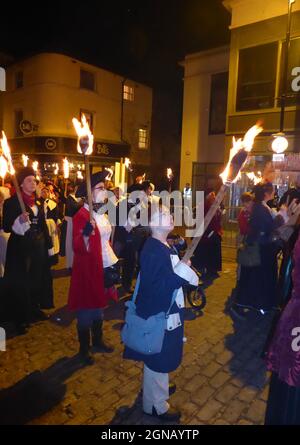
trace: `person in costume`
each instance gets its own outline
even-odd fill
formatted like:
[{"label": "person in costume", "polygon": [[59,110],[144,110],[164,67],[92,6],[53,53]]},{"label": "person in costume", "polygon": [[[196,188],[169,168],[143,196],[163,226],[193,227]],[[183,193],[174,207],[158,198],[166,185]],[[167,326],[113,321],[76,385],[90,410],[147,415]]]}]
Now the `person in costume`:
[{"label": "person in costume", "polygon": [[48,319],[41,309],[53,309],[53,285],[50,267],[51,263],[50,259],[53,255],[53,247],[46,223],[43,204],[36,198],[36,181],[34,169],[25,166],[17,174],[17,179],[20,186],[23,200],[27,211],[23,213],[16,194],[4,202],[3,213],[3,230],[11,233],[8,241],[4,277],[4,286],[8,313],[11,321],[15,322],[17,333],[22,334],[26,332],[26,325],[32,321]]},{"label": "person in costume", "polygon": [[61,227],[60,252],[60,256],[66,256],[66,266],[68,269],[72,269],[73,263],[73,250],[72,241],[73,221],[73,217],[82,206],[83,205],[83,201],[75,196],[76,190],[75,184],[70,182],[67,189],[67,198],[63,198],[65,202],[65,211],[64,220]]},{"label": "person in costume", "polygon": [[[109,299],[117,299],[117,293],[114,287],[105,288],[104,280],[105,270],[116,264],[118,260],[110,244],[111,226],[107,215],[100,211],[107,200],[107,193],[105,187],[105,179],[108,174],[107,170],[93,174],[91,178],[92,195],[94,208],[91,223],[90,219],[89,208],[87,203],[76,213],[73,219],[73,245],[74,257],[68,303],[69,309],[76,312],[78,337],[80,345],[79,356],[85,364],[93,364],[93,359],[90,353],[91,342],[94,352],[113,352],[113,348],[103,340],[103,310],[107,306]],[[86,196],[86,185],[82,184],[76,195],[81,198]]]},{"label": "person in costume", "polygon": [[292,296],[282,313],[276,327],[274,335],[272,339],[266,355],[266,361],[268,370],[272,372],[270,387],[265,420],[265,425],[300,425],[300,235],[295,246],[293,257],[294,263],[294,267],[292,276],[293,282]]},{"label": "person in costume", "polygon": [[137,315],[145,319],[162,311],[167,312],[172,301],[173,293],[177,291],[175,300],[171,307],[161,353],[151,355],[143,355],[125,346],[124,358],[144,362],[143,391],[143,409],[145,413],[167,421],[175,421],[179,419],[181,414],[178,410],[170,407],[167,401],[176,386],[169,387],[169,373],[177,369],[182,360],[184,337],[184,299],[182,286],[189,283],[198,286],[198,276],[188,265],[179,260],[178,256],[173,254],[172,250],[167,242],[167,236],[174,227],[173,219],[168,208],[163,206],[156,209],[151,216],[150,225],[152,236],[147,239],[141,252],[140,265],[140,283],[137,296],[136,309]]}]

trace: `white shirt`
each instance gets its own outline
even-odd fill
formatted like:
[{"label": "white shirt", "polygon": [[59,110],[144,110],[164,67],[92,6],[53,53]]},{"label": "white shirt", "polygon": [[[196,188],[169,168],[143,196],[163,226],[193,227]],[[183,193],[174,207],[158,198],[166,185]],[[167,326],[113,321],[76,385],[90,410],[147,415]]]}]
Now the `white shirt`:
[{"label": "white shirt", "polygon": [[[171,260],[174,272],[178,275],[186,280],[191,284],[198,287],[199,280],[198,275],[186,264],[180,261],[179,257],[176,255],[171,255]],[[179,312],[169,315],[167,322],[167,330],[173,330],[177,328],[182,325]],[[184,308],[185,304],[184,303],[184,296],[182,287],[177,290],[175,301],[179,309]]]},{"label": "white shirt", "polygon": [[[93,217],[95,221],[101,237],[102,259],[103,263],[103,267],[109,267],[117,263],[118,259],[113,250],[110,243],[110,239],[112,231],[112,228],[107,215],[105,214],[99,214],[93,211]],[[85,237],[86,245],[88,249],[88,238]],[[84,204],[84,207],[89,210],[88,204]]]}]

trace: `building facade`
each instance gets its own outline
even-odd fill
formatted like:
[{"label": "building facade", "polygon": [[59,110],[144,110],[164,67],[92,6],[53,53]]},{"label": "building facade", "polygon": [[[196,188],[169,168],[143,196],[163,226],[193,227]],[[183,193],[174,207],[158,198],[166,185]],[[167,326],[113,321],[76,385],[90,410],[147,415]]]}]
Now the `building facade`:
[{"label": "building facade", "polygon": [[215,49],[187,55],[183,63],[184,71],[184,89],[182,135],[180,186],[182,190],[187,182],[192,184],[192,190],[203,190],[209,187],[214,187],[221,165],[223,165],[224,155],[228,78],[229,60],[229,47],[221,47]]},{"label": "building facade", "polygon": [[[222,3],[231,12],[231,36],[226,130],[225,149],[225,159],[227,159],[232,142],[232,135],[241,136],[253,125],[261,119],[264,130],[256,139],[252,152],[249,169],[256,172],[262,170],[268,161],[273,161],[272,143],[274,134],[280,131],[280,114],[281,96],[284,91],[283,84],[284,61],[287,26],[288,2],[284,0],[274,0],[263,3],[258,0],[227,0]],[[288,52],[288,65],[287,96],[284,114],[284,131],[289,143],[285,156],[291,158],[300,151],[300,77],[300,1],[296,0],[292,6],[291,25],[291,40]],[[244,188],[249,187],[245,179],[233,187],[230,205],[236,205]],[[278,187],[284,190],[293,176],[293,170],[288,171],[285,179],[282,170],[278,169]],[[276,161],[273,165],[276,171]]]},{"label": "building facade", "polygon": [[[285,155],[289,162],[278,164],[274,161],[272,147],[273,135],[280,131],[281,99],[284,89],[283,72],[288,12],[288,2],[284,0],[269,0],[263,3],[259,0],[224,0],[223,4],[231,14],[231,40],[229,48],[220,48],[186,56],[184,63],[185,74],[184,84],[183,126],[181,156],[181,188],[187,182],[193,182],[194,189],[202,190],[215,180],[220,172],[223,164],[228,158],[233,136],[242,137],[246,131],[258,121],[262,121],[264,131],[256,138],[248,167],[249,171],[262,172],[268,161],[273,161],[273,168],[279,173],[277,186],[283,190],[298,172],[298,163],[296,154],[300,152],[300,0],[295,0],[292,6],[290,46],[288,52],[288,71],[286,104],[284,114],[284,131],[290,145]],[[229,206],[238,206],[240,194],[251,185],[245,174],[241,181],[232,187]],[[284,180],[282,165],[291,165]],[[227,81],[227,104],[224,109],[225,98],[224,91]],[[221,133],[212,135],[211,126]],[[218,86],[218,75],[222,86]]]},{"label": "building facade", "polygon": [[73,162],[80,162],[81,157],[76,150],[77,137],[72,123],[72,117],[80,118],[83,112],[90,123],[95,141],[91,162],[95,169],[111,165],[122,158],[129,157],[137,170],[146,171],[150,168],[152,103],[152,89],[146,86],[103,69],[60,54],[52,53],[42,53],[13,64],[7,68],[7,90],[4,95],[3,127],[9,139],[14,157],[18,160],[22,152],[44,164],[60,161],[65,155]]}]

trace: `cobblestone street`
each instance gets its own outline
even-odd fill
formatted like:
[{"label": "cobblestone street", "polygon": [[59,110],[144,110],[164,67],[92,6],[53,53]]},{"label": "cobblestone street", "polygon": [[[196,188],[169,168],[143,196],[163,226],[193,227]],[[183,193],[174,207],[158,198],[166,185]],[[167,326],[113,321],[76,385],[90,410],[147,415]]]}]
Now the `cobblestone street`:
[{"label": "cobblestone street", "polygon": [[[10,401],[1,415],[0,423],[13,422],[36,424],[100,424],[158,424],[157,420],[142,414],[140,389],[141,383],[141,365],[122,359],[123,346],[120,342],[120,332],[124,311],[124,301],[112,305],[106,310],[105,337],[116,347],[113,354],[95,354],[96,364],[82,369],[77,362],[75,356],[78,347],[75,321],[65,308],[69,281],[68,276],[54,279],[56,309],[52,311],[51,320],[34,324],[25,336],[8,339],[6,352],[0,352],[0,402],[6,399]],[[170,402],[182,411],[181,424],[263,425],[268,391],[268,376],[261,356],[271,325],[274,314],[264,315],[249,313],[244,321],[234,322],[226,311],[226,303],[235,284],[236,274],[236,265],[225,252],[222,274],[207,290],[207,304],[201,316],[186,322],[186,341],[183,363],[177,371],[171,374],[171,379],[177,384],[177,390]]]}]

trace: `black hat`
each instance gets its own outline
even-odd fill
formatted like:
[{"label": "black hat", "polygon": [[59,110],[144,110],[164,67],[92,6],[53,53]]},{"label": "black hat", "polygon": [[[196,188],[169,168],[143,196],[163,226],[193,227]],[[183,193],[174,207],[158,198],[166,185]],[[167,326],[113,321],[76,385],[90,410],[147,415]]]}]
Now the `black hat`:
[{"label": "black hat", "polygon": [[23,167],[17,172],[16,177],[19,184],[20,185],[22,184],[26,177],[31,176],[36,176],[36,172],[34,171],[32,167]]},{"label": "black hat", "polygon": [[[103,182],[104,182],[109,173],[107,170],[102,170],[104,171],[98,172],[96,173],[91,175],[91,188],[93,189],[98,183]],[[84,181],[85,182],[81,183],[76,192],[75,196],[78,197],[83,197],[87,196],[86,182]]]}]

